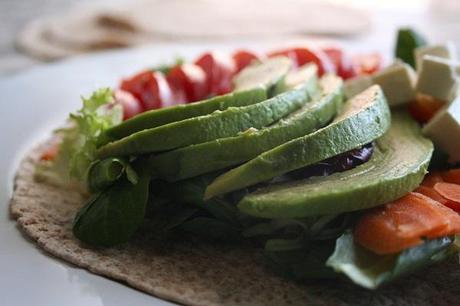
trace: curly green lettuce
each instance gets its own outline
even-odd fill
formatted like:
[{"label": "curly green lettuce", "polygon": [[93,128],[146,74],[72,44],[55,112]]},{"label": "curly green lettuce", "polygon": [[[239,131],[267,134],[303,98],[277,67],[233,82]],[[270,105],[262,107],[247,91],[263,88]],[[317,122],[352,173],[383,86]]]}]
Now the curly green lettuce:
[{"label": "curly green lettuce", "polygon": [[84,186],[86,182],[89,168],[95,157],[98,144],[104,136],[104,131],[109,128],[120,123],[123,117],[121,105],[114,104],[113,95],[111,88],[103,88],[96,91],[88,98],[82,97],[83,107],[76,112],[70,114],[67,127],[55,131],[56,136],[61,140],[57,156],[54,160],[39,164],[36,170],[37,177],[59,185],[79,184]]}]

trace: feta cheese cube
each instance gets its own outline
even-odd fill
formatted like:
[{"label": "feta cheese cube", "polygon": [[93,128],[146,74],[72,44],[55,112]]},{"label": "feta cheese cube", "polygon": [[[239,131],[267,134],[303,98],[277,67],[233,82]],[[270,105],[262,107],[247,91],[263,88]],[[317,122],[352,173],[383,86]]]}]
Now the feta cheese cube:
[{"label": "feta cheese cube", "polygon": [[443,58],[426,55],[423,58],[421,69],[418,76],[418,80],[416,84],[416,91],[425,94],[429,95],[441,101],[451,101],[456,92],[457,84],[457,70],[459,69],[459,65],[455,62]]},{"label": "feta cheese cube", "polygon": [[452,42],[447,42],[446,44],[426,46],[417,48],[415,49],[414,54],[416,61],[416,68],[418,72],[421,68],[422,63],[424,55],[429,55],[443,58],[455,60],[456,58],[456,52],[455,47]]},{"label": "feta cheese cube", "polygon": [[414,87],[415,77],[415,72],[408,64],[397,62],[376,73],[372,77],[373,83],[380,85],[385,95],[390,106],[398,106],[407,103],[413,99],[415,95]]},{"label": "feta cheese cube", "polygon": [[437,113],[424,127],[422,131],[425,135],[432,139],[436,146],[437,146],[446,152],[449,156],[449,162],[455,163],[460,162],[460,97],[457,97],[451,104],[446,106]]}]

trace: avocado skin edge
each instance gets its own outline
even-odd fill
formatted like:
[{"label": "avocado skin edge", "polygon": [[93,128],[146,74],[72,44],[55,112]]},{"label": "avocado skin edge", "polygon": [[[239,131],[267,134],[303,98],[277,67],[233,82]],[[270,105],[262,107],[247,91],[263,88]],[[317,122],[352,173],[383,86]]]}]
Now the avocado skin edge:
[{"label": "avocado skin edge", "polygon": [[384,136],[377,140],[374,154],[368,162],[351,170],[325,177],[315,177],[305,180],[275,185],[260,189],[246,196],[238,203],[238,207],[241,212],[254,216],[265,218],[297,218],[340,213],[365,209],[387,203],[400,197],[416,188],[422,181],[427,169],[433,150],[433,145],[431,141],[423,136],[417,123],[406,112],[398,112],[393,114],[392,127]]}]

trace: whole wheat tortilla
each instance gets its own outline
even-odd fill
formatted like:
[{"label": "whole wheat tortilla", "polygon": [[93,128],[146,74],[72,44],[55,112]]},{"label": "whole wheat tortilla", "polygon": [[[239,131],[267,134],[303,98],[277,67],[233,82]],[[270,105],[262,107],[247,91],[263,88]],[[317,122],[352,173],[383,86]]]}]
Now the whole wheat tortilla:
[{"label": "whole wheat tortilla", "polygon": [[72,220],[77,210],[84,203],[84,197],[77,192],[71,191],[34,181],[33,172],[40,150],[35,149],[22,162],[16,175],[14,192],[10,207],[12,216],[16,219],[20,228],[42,248],[49,253],[90,271],[125,283],[133,287],[163,299],[191,305],[376,305],[458,305],[460,298],[460,268],[455,259],[432,267],[375,291],[371,291],[360,288],[347,281],[314,281],[304,284],[300,284],[277,277],[263,266],[260,251],[248,247],[220,246],[190,242],[167,244],[153,241],[139,235],[131,242],[117,247],[105,249],[97,249],[85,247],[74,238],[71,231]]}]

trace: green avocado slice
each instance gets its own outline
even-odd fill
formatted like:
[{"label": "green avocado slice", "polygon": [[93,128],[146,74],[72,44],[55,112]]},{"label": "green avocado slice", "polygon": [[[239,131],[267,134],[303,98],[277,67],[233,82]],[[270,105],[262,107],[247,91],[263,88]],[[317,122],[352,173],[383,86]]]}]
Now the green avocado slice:
[{"label": "green avocado slice", "polygon": [[292,67],[292,60],[283,56],[276,56],[278,57],[269,58],[261,63],[256,63],[249,66],[244,69],[233,78],[234,90],[237,91],[244,91],[255,87],[262,86],[269,89],[269,91],[274,88],[276,92],[278,91],[275,87],[282,83],[284,78]]},{"label": "green avocado slice", "polygon": [[431,141],[423,136],[417,123],[405,112],[393,113],[391,127],[385,135],[377,140],[373,155],[369,161],[351,170],[324,177],[314,177],[304,180],[278,184],[262,188],[246,196],[239,202],[238,207],[243,213],[264,218],[296,218],[321,215],[334,214],[364,209],[383,204],[396,199],[419,186],[426,172],[433,150],[433,145]]},{"label": "green avocado slice", "polygon": [[350,150],[370,142],[382,135],[390,126],[391,117],[389,109],[382,91],[378,85],[374,85],[346,102],[342,112],[331,124],[308,135],[297,138],[265,152],[244,164],[225,173],[214,180],[206,189],[205,200],[210,198],[262,182],[296,169],[309,165]]},{"label": "green avocado slice", "polygon": [[115,140],[125,137],[142,130],[156,127],[173,122],[182,120],[211,113],[217,110],[224,110],[230,107],[238,107],[250,105],[263,101],[267,99],[267,88],[260,86],[243,91],[230,93],[225,95],[214,97],[203,101],[158,109],[145,112],[107,130],[105,133],[107,139]]},{"label": "green avocado slice", "polygon": [[159,152],[209,141],[220,138],[233,136],[250,128],[254,128],[258,129],[273,123],[301,107],[309,100],[309,91],[305,88],[298,88],[278,95],[274,97],[259,103],[243,107],[231,107],[223,111],[216,111],[208,115],[200,116],[137,132],[119,140],[107,144],[101,147],[97,152],[98,158],[103,158],[114,156],[137,155],[147,153]]},{"label": "green avocado slice", "polygon": [[[341,79],[333,75],[327,75],[320,80],[321,95],[315,101],[307,103],[300,109],[292,113],[287,117],[268,127],[261,130],[249,130],[237,136],[218,139],[213,141],[181,148],[176,150],[149,157],[148,162],[156,176],[169,181],[173,181],[193,177],[205,173],[239,164],[251,159],[264,152],[285,142],[312,132],[317,129],[322,127],[331,121],[342,104],[343,93],[343,83]],[[316,68],[312,79],[302,86],[308,86],[313,80],[316,85]]]}]

